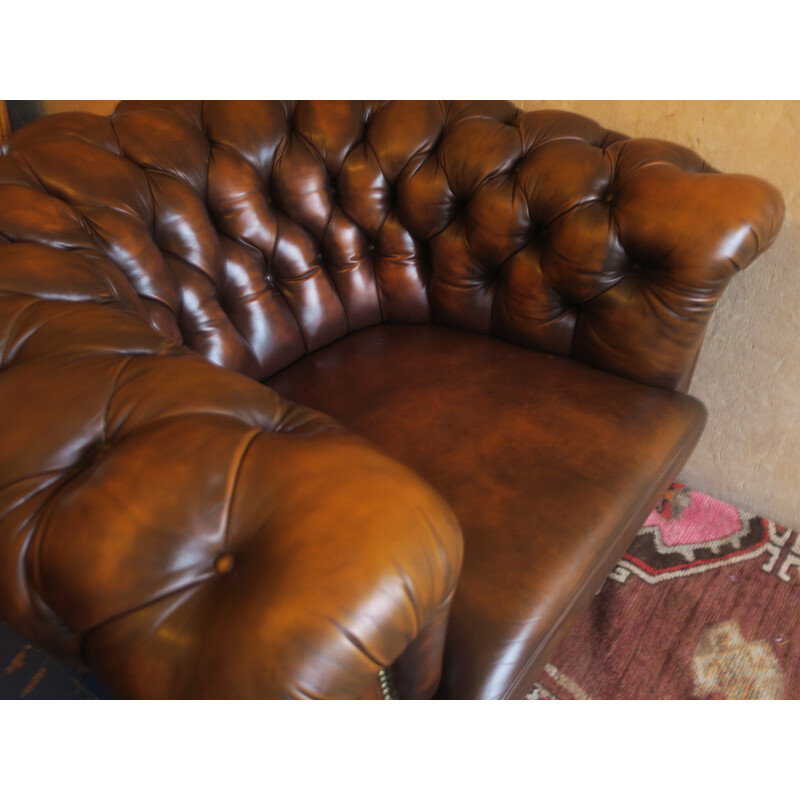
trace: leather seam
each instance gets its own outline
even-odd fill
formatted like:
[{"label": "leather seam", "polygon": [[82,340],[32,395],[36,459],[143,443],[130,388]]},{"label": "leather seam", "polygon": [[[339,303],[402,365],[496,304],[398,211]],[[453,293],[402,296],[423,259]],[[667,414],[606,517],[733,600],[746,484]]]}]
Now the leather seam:
[{"label": "leather seam", "polygon": [[108,443],[108,416],[113,399],[118,387],[119,380],[123,371],[136,356],[132,354],[127,354],[122,360],[113,378],[108,397],[103,413],[103,423],[102,434],[104,443]]},{"label": "leather seam", "polygon": [[78,632],[81,640],[79,647],[80,658],[83,664],[89,664],[86,654],[87,637],[105,625],[111,624],[178,594],[192,590],[211,580],[213,574],[200,577],[184,585],[174,588],[163,594],[151,598],[139,605],[132,608],[121,611]]},{"label": "leather seam", "polygon": [[[295,311],[292,305],[280,290],[279,281],[273,277],[273,281],[277,293],[281,296],[294,320],[302,342],[304,355],[308,355],[311,351],[297,313]],[[281,226],[280,215],[286,213],[276,205],[275,206],[279,213],[275,214],[276,227],[275,228],[275,237],[271,253],[269,259],[265,265],[267,272],[267,276],[272,277],[274,273],[274,260],[277,252]],[[272,172],[270,174],[270,183],[273,182]],[[280,282],[287,280],[281,276]]]},{"label": "leather seam", "polygon": [[264,431],[258,428],[253,428],[244,440],[237,461],[235,470],[233,472],[230,487],[227,493],[227,500],[223,514],[224,515],[223,534],[222,542],[223,550],[227,551],[229,542],[229,535],[231,520],[231,513],[233,506],[244,461],[253,443]]},{"label": "leather seam", "polygon": [[[33,297],[13,317],[8,329],[8,333],[3,344],[2,352],[0,352],[0,370],[4,370],[11,366],[11,364],[6,364],[6,360],[9,355],[9,344],[13,338],[16,327],[26,312],[39,302],[47,302],[37,297]],[[3,296],[7,296],[7,292],[3,292]],[[19,346],[15,349],[18,353]],[[31,334],[25,340],[29,339]]]}]

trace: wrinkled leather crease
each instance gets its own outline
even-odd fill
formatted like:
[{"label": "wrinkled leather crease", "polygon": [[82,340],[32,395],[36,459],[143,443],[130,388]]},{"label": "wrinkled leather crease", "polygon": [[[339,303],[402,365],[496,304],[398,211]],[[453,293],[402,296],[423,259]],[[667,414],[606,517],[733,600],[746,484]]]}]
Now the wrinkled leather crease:
[{"label": "wrinkled leather crease", "polygon": [[[446,490],[391,454],[383,441],[272,390],[263,383],[351,335],[381,325],[431,325],[502,341],[662,390],[686,391],[709,318],[729,279],[773,243],[783,219],[783,201],[772,186],[754,177],[719,173],[686,148],[656,140],[628,138],[573,113],[550,111],[523,112],[506,102],[125,101],[108,118],[75,112],[44,118],[16,132],[0,151],[0,418],[6,421],[0,453],[0,614],[29,640],[95,671],[118,697],[361,697],[373,692],[378,671],[391,664],[402,697],[432,697],[440,684],[443,659],[457,661],[461,632],[448,638],[449,611],[471,584],[460,582],[465,539]],[[668,475],[659,475],[639,498],[629,524]],[[451,690],[479,694],[478,684],[453,677]]]}]

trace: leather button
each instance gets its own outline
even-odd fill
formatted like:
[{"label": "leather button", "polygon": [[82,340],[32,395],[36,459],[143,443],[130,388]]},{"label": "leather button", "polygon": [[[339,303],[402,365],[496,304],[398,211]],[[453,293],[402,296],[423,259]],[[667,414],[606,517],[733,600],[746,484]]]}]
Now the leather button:
[{"label": "leather button", "polygon": [[215,559],[214,566],[215,571],[219,574],[225,574],[231,571],[234,565],[234,558],[232,554],[228,553],[221,554]]}]

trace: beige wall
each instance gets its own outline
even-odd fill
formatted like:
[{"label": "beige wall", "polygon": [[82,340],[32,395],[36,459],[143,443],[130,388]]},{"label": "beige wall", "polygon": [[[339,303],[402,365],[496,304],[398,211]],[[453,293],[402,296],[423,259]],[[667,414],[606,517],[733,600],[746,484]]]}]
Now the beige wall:
[{"label": "beige wall", "polygon": [[667,139],[695,149],[711,164],[722,171],[750,173],[769,180],[783,193],[787,208],[783,231],[772,248],[745,272],[733,278],[712,319],[690,391],[705,403],[710,414],[706,432],[680,478],[687,484],[789,526],[800,528],[800,283],[800,101],[516,101],[526,110],[552,106],[581,113],[627,135]]},{"label": "beige wall", "polygon": [[43,112],[47,114],[57,113],[67,111],[84,111],[97,114],[106,115],[111,113],[119,101],[115,100],[40,100]]},{"label": "beige wall", "polygon": [[[590,116],[605,126],[630,135],[667,139],[695,149],[712,165],[726,172],[748,172],[769,180],[782,191],[788,208],[782,233],[773,248],[750,269],[733,279],[712,320],[690,391],[708,406],[709,420],[706,432],[681,477],[687,484],[789,526],[800,528],[800,279],[800,101],[516,101],[527,110],[545,107],[563,108]],[[117,101],[43,101],[46,112],[77,109],[109,114]]]}]

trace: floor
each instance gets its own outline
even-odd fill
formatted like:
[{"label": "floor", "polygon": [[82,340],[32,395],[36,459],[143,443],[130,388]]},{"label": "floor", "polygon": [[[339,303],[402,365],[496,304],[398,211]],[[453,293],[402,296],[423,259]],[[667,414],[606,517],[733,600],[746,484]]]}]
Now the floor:
[{"label": "floor", "polygon": [[113,699],[93,676],[61,661],[31,646],[6,624],[0,621],[0,696],[0,700],[23,699],[56,700],[78,700]]}]

